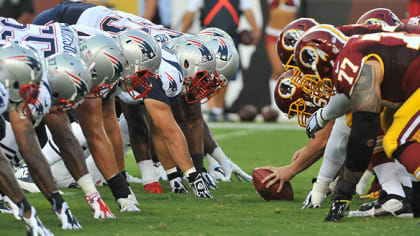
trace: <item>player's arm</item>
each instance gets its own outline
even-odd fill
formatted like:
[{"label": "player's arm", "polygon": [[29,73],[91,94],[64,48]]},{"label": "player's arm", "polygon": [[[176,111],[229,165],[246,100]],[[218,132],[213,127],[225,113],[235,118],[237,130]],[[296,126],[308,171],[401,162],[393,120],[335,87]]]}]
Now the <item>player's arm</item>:
[{"label": "player's arm", "polygon": [[274,172],[263,179],[262,183],[266,183],[266,186],[269,187],[275,183],[279,181],[281,182],[277,191],[279,192],[283,189],[284,182],[291,180],[294,176],[309,167],[322,156],[323,153],[333,126],[334,122],[332,121],[327,124],[325,128],[319,131],[314,139],[310,139],[304,149],[301,149],[296,152],[300,152],[293,162],[290,165],[278,167],[260,167]]},{"label": "player's arm", "polygon": [[61,114],[49,113],[43,118],[48,127],[52,135],[55,144],[59,147],[62,158],[67,168],[75,180],[77,180],[88,172],[86,167],[84,158],[83,149],[74,135],[70,126],[70,122],[66,114]]},{"label": "player's arm", "polygon": [[124,156],[123,145],[124,147],[121,130],[119,126],[116,114],[115,105],[115,97],[103,100],[102,105],[103,114],[103,118],[105,130],[112,144],[114,152],[117,162],[119,170],[125,169]]},{"label": "player's arm", "polygon": [[26,162],[31,175],[38,187],[47,199],[52,199],[52,192],[57,190],[55,186],[49,166],[43,154],[36,134],[32,124],[30,118],[26,117],[22,118],[20,114],[15,110],[10,112],[9,113],[9,118],[15,137],[17,143],[20,151]]},{"label": "player's arm", "polygon": [[108,180],[118,173],[118,170],[116,162],[112,145],[106,133],[104,126],[102,110],[102,98],[87,98],[75,111],[84,135],[87,141],[89,149],[94,159],[96,164],[100,170],[105,179]]}]

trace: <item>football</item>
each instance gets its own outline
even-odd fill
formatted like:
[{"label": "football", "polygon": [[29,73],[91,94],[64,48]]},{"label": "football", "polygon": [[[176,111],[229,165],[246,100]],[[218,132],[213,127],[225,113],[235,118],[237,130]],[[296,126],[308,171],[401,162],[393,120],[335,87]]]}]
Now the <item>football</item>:
[{"label": "football", "polygon": [[262,108],[261,113],[265,122],[273,122],[277,121],[277,119],[279,115],[278,111],[274,109],[274,108],[269,105],[267,105]]},{"label": "football", "polygon": [[247,30],[242,30],[244,31],[239,32],[238,36],[239,40],[240,43],[246,45],[251,45],[254,39],[253,40],[253,35],[251,31]]},{"label": "football", "polygon": [[241,121],[254,121],[254,120],[256,117],[258,112],[256,107],[253,105],[248,104],[246,105],[245,105],[239,110],[238,114]]},{"label": "football", "polygon": [[291,185],[289,181],[285,182],[284,186],[281,192],[277,192],[278,186],[279,188],[279,184],[278,182],[273,185],[269,188],[265,188],[265,184],[262,184],[262,180],[267,176],[273,172],[269,171],[271,170],[261,169],[258,168],[253,170],[252,175],[254,187],[255,187],[257,192],[263,199],[267,201],[274,200],[292,200],[294,199],[292,186]]}]

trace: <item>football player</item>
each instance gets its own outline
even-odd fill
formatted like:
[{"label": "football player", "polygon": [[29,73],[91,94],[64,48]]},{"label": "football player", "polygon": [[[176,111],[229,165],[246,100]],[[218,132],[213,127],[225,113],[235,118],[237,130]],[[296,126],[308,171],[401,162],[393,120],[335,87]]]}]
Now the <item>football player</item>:
[{"label": "football player", "polygon": [[[108,83],[113,83],[116,81],[105,80],[105,73],[96,73],[96,71],[103,64],[101,60],[108,57],[102,54],[93,54],[95,47],[100,46],[99,42],[93,42],[94,46],[87,45],[89,41],[83,43],[83,47],[79,47],[79,40],[73,29],[63,24],[50,24],[47,26],[23,25],[10,18],[0,18],[0,26],[4,35],[4,41],[20,41],[26,44],[30,44],[35,47],[41,57],[47,57],[56,53],[63,52],[75,54],[80,52],[86,62],[89,66],[94,65],[90,70],[94,72],[91,82],[92,86],[91,91],[99,93],[102,88],[107,87]],[[96,209],[107,209],[106,204],[98,207],[103,203],[89,175],[85,164],[82,158],[82,150],[71,132],[65,132],[66,128],[69,124],[62,112],[53,112],[48,114],[50,103],[50,96],[46,88],[44,88],[48,97],[45,101],[48,107],[38,106],[39,112],[32,114],[37,124],[44,120],[39,129],[42,133],[44,122],[52,130],[55,141],[59,147],[61,153],[67,167],[78,182],[87,196],[97,196],[90,202],[90,206]],[[95,215],[106,215],[106,211]],[[109,49],[107,52],[111,57],[113,55]],[[66,106],[78,104],[61,104]],[[113,45],[105,40],[108,45]],[[110,61],[108,65],[114,65]],[[57,85],[57,90],[61,87]],[[108,73],[113,73],[113,68],[112,71]],[[88,101],[83,102],[88,104]]]},{"label": "football player", "polygon": [[[12,204],[17,207],[17,210],[13,211],[13,213],[20,213],[14,216],[19,219],[23,219],[26,225],[26,234],[48,236],[53,235],[42,223],[38,217],[35,209],[26,198],[22,190],[19,186],[14,176],[8,160],[0,149],[0,164],[1,162],[0,175],[3,181],[0,181],[0,188],[3,194],[5,194],[2,199],[7,199],[8,202],[13,202]],[[14,76],[12,72],[11,74],[7,69],[0,67],[0,100],[2,101],[0,104],[0,114],[4,114],[7,110],[9,99],[9,95],[3,83],[6,81],[11,82],[10,78]],[[22,80],[20,82],[20,87],[30,86],[33,82],[29,76],[21,76]],[[5,135],[5,123],[3,116],[1,116],[0,138],[2,139]],[[18,102],[26,99],[15,90],[12,96],[14,97],[14,102]]]},{"label": "football player", "polygon": [[[62,229],[77,229],[81,228],[77,220],[72,214],[67,203],[66,203],[56,187],[44,156],[43,155],[33,126],[33,122],[36,124],[49,109],[51,105],[51,97],[49,85],[46,73],[43,73],[43,66],[36,51],[27,47],[14,43],[2,47],[0,51],[0,56],[3,66],[11,73],[18,73],[7,78],[5,84],[9,94],[9,106],[6,118],[11,124],[17,145],[31,172],[34,179],[43,194],[50,202],[54,212],[62,223]],[[81,90],[84,94],[88,88],[86,84]],[[26,80],[33,82],[30,84],[21,83]],[[24,97],[23,102],[20,96]],[[67,98],[72,102],[71,98]]]},{"label": "football player", "polygon": [[[318,30],[314,30],[304,35],[298,42],[295,49],[296,61],[302,71],[321,81],[327,78],[332,78],[337,92],[347,96],[349,102],[341,104],[352,109],[352,126],[347,148],[347,155],[343,173],[341,174],[333,195],[334,203],[325,221],[339,221],[348,209],[354,187],[369,163],[373,149],[379,124],[379,114],[384,106],[391,110],[386,121],[393,120],[388,126],[383,125],[385,131],[384,142],[384,150],[388,157],[398,158],[408,171],[418,177],[418,168],[420,164],[414,154],[420,147],[417,134],[418,125],[415,121],[419,110],[418,88],[420,83],[416,76],[416,69],[418,49],[416,36],[402,33],[380,33],[356,36],[349,39],[331,26],[322,26]],[[394,196],[389,196],[382,205],[393,205],[393,211],[386,207],[372,208],[373,215],[390,214],[403,214],[407,210],[405,202]],[[403,57],[404,61],[397,64],[390,63],[396,57]]]}]

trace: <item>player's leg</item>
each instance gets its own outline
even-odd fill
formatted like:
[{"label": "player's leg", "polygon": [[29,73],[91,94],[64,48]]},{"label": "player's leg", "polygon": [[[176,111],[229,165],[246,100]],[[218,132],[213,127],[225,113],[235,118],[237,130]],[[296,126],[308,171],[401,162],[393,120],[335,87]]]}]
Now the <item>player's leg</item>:
[{"label": "player's leg", "polygon": [[[107,134],[104,124],[104,116],[102,110],[102,98],[87,98],[75,111],[84,135],[86,138],[88,146],[97,166],[106,180],[116,201],[118,202],[121,211],[140,211],[135,205],[135,202],[130,200],[129,196],[131,193],[125,178],[118,168],[117,159],[114,152],[113,146]],[[116,108],[110,108],[107,106],[108,109],[114,110]],[[113,118],[107,117],[107,118],[111,119]]]},{"label": "player's leg", "polygon": [[[204,183],[200,173],[196,171],[190,158],[190,154],[188,150],[186,139],[174,118],[170,106],[166,103],[150,98],[146,98],[144,101],[149,114],[157,131],[157,136],[153,138],[156,150],[160,159],[170,156],[188,179],[197,197],[213,197]],[[158,150],[158,146],[162,147],[165,150]],[[160,145],[156,142],[163,142],[163,145]],[[168,179],[170,174],[168,173]]]},{"label": "player's leg", "polygon": [[[162,187],[158,181],[158,177],[155,175],[153,163],[151,153],[151,140],[149,128],[146,120],[144,104],[126,104],[122,103],[124,118],[126,119],[127,129],[122,129],[122,132],[128,131],[130,144],[133,151],[136,162],[142,174],[142,182],[144,186],[144,190],[145,192],[149,191],[153,193],[163,193]],[[122,124],[120,121],[119,123],[121,126]]]},{"label": "player's leg", "polygon": [[350,130],[346,123],[346,116],[343,116],[336,119],[333,128],[331,132],[324,152],[324,158],[321,165],[316,181],[313,185],[311,193],[312,197],[311,202],[313,207],[319,207],[325,198],[328,188],[331,182],[333,182],[343,164],[345,160],[347,143]]}]

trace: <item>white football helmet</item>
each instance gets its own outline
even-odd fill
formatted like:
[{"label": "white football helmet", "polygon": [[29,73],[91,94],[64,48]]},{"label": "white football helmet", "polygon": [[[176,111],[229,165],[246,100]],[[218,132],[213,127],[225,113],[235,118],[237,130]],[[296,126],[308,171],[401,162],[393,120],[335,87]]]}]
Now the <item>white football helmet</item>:
[{"label": "white football helmet", "polygon": [[50,112],[63,112],[67,110],[76,108],[81,103],[82,103],[86,95],[90,92],[92,81],[91,73],[85,63],[76,56],[66,53],[59,54],[56,54],[46,58],[46,64],[48,71],[48,79],[52,92],[52,106],[55,106],[55,109],[51,109]]},{"label": "white football helmet", "polygon": [[215,77],[214,82],[218,83],[220,87],[227,85],[228,81],[233,78],[238,70],[239,66],[239,56],[237,51],[235,47],[228,42],[225,37],[217,36],[213,35],[211,36],[203,34],[198,34],[197,37],[205,42],[208,47],[215,53],[216,61]]},{"label": "white football helmet", "polygon": [[27,46],[17,44],[17,43],[5,44],[0,50],[0,72],[1,76],[0,80],[4,83],[9,95],[9,105],[8,110],[10,111],[19,108],[20,112],[24,115],[30,114],[28,104],[35,104],[39,94],[39,86],[42,79],[43,69],[40,59],[35,50]]},{"label": "white football helmet", "polygon": [[122,53],[121,47],[120,46],[115,39],[105,35],[95,35],[86,39],[80,43],[80,56],[91,69],[92,75],[92,87],[91,92],[98,96],[103,96],[109,92],[118,81],[123,72],[124,68],[128,65],[126,60]]},{"label": "white football helmet", "polygon": [[197,34],[199,35],[203,35],[210,36],[221,37],[225,39],[231,46],[235,47],[235,44],[232,38],[228,33],[221,29],[216,27],[209,27],[202,30]]},{"label": "white football helmet", "polygon": [[213,73],[215,69],[216,63],[215,57],[213,51],[201,40],[193,36],[185,36],[183,37],[175,38],[165,43],[164,46],[174,51],[182,69],[184,80],[184,86],[186,101],[189,103],[193,103],[214,94],[215,89],[213,81]]},{"label": "white football helmet", "polygon": [[151,36],[142,31],[134,30],[127,30],[116,37],[121,46],[123,55],[124,55],[128,62],[128,66],[123,74],[121,89],[126,92],[135,100],[139,99],[147,95],[147,93],[152,89],[149,79],[158,79],[158,71],[162,57],[160,46],[158,44]]}]

